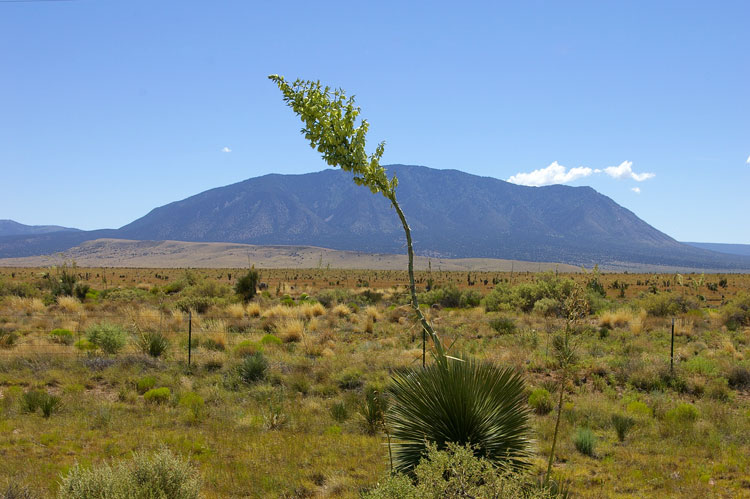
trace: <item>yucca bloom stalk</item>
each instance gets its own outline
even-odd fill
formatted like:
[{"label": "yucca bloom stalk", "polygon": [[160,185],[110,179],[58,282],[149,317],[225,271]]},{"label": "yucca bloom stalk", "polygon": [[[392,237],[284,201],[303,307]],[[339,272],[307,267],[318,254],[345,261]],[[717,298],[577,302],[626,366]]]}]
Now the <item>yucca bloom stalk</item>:
[{"label": "yucca bloom stalk", "polygon": [[[501,369],[489,363],[449,356],[440,339],[418,307],[413,265],[414,255],[411,231],[396,197],[397,177],[388,177],[384,167],[380,165],[385,145],[381,142],[370,156],[365,150],[366,136],[369,125],[366,120],[359,120],[360,108],[356,106],[353,97],[347,97],[343,90],[322,86],[320,82],[298,80],[290,84],[282,76],[272,75],[268,78],[275,82],[281,91],[285,102],[298,114],[304,125],[301,131],[328,164],[353,173],[354,182],[384,196],[395,210],[403,227],[407,244],[411,305],[423,331],[423,369],[408,370],[394,376],[390,392],[394,400],[384,422],[389,438],[395,438],[393,464],[397,471],[410,472],[426,454],[428,441],[435,443],[438,449],[444,449],[448,443],[470,444],[478,454],[496,463],[515,468],[524,466],[529,455],[528,426],[528,408],[525,402],[522,377],[512,369]],[[426,366],[425,338],[429,334],[434,346],[434,363]]]}]

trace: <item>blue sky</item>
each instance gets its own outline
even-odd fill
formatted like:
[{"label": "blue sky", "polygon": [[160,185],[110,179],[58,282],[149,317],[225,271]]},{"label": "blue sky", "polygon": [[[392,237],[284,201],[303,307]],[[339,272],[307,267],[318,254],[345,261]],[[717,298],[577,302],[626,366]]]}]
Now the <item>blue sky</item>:
[{"label": "blue sky", "polygon": [[371,125],[370,144],[386,140],[385,163],[419,164],[528,183],[560,182],[591,186],[679,240],[750,243],[750,182],[750,2],[287,2],[127,0],[79,0],[52,2],[0,2],[0,172],[2,180],[0,216],[29,224],[58,224],[88,229],[123,226],[153,208],[214,187],[269,173],[300,173],[320,170],[326,166],[298,133],[300,125],[266,75],[273,73],[322,81],[353,93]]}]

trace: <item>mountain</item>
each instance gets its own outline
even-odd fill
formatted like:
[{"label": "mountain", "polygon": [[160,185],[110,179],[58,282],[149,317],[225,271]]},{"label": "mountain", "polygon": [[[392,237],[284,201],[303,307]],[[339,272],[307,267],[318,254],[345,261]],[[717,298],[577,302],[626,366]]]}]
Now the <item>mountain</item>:
[{"label": "mountain", "polygon": [[32,226],[23,224],[7,219],[2,219],[0,222],[0,236],[31,235],[35,235],[42,234],[65,231],[79,231],[79,229],[70,228],[52,225]]},{"label": "mountain", "polygon": [[698,248],[704,249],[717,252],[734,255],[739,255],[750,256],[750,244],[736,244],[714,243],[692,242],[685,242],[685,244]]},{"label": "mountain", "polygon": [[[413,231],[415,249],[418,254],[435,257],[489,258],[557,262],[589,266],[597,264],[611,268],[634,268],[633,264],[705,269],[750,269],[750,258],[717,253],[683,244],[656,230],[631,212],[589,187],[552,186],[540,187],[519,186],[493,178],[475,176],[455,170],[437,170],[419,166],[391,165],[386,168],[399,177],[398,197]],[[117,230],[96,231],[71,237],[0,238],[0,257],[34,255],[46,248],[60,251],[97,238],[242,243],[260,245],[303,245],[377,253],[403,253],[405,249],[404,235],[397,217],[385,198],[353,183],[350,173],[334,168],[300,175],[271,174],[210,190],[155,209],[143,217]]]}]

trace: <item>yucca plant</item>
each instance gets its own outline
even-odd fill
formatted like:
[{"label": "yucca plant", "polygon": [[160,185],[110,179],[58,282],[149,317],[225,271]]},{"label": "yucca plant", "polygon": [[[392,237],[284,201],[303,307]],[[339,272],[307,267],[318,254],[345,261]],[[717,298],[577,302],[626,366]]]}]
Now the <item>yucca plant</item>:
[{"label": "yucca plant", "polygon": [[626,438],[627,434],[630,430],[635,424],[635,420],[633,418],[619,414],[613,414],[611,418],[612,424],[615,429],[619,441],[624,442]]},{"label": "yucca plant", "polygon": [[412,370],[394,375],[390,391],[393,399],[393,405],[387,417],[387,424],[395,441],[394,468],[401,472],[411,471],[427,453],[427,442],[434,442],[439,450],[445,449],[449,442],[472,446],[476,455],[497,464],[503,464],[513,468],[523,467],[530,454],[528,421],[529,415],[522,378],[515,370],[472,359],[447,359],[430,364],[424,369]]},{"label": "yucca plant", "polygon": [[169,340],[163,333],[150,331],[148,332],[142,333],[139,339],[139,346],[142,352],[155,358],[159,357],[169,348]]},{"label": "yucca plant", "polygon": [[[427,442],[434,442],[440,451],[449,442],[473,446],[479,454],[497,464],[506,463],[512,467],[522,467],[528,454],[528,413],[521,376],[512,370],[499,368],[491,364],[449,356],[438,336],[419,308],[413,269],[414,254],[410,229],[396,197],[397,178],[388,176],[380,161],[384,151],[384,143],[380,143],[371,155],[365,151],[365,140],[369,125],[366,120],[359,120],[360,109],[352,97],[347,97],[343,89],[332,90],[316,81],[297,80],[291,84],[278,74],[269,78],[279,87],[285,101],[301,119],[304,125],[302,132],[327,163],[352,173],[355,184],[368,187],[372,193],[383,195],[395,210],[404,230],[406,240],[412,311],[423,330],[423,369],[407,371],[394,376],[391,391],[394,399],[390,413],[386,416],[385,433],[395,439],[396,457],[392,466],[399,470],[411,470],[425,454]],[[426,336],[431,337],[435,351],[433,364],[426,366]]]},{"label": "yucca plant", "polygon": [[368,387],[365,391],[364,401],[360,408],[359,412],[362,417],[366,431],[370,434],[375,434],[381,429],[385,423],[385,415],[388,409],[388,400],[382,394],[372,387]]}]

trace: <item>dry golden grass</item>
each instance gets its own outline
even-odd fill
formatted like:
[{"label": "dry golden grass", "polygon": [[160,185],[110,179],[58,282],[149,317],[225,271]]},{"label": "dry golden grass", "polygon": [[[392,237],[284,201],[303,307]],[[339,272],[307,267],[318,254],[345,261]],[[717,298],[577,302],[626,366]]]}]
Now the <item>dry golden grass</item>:
[{"label": "dry golden grass", "polygon": [[228,342],[228,338],[226,332],[220,331],[222,332],[213,332],[208,336],[209,340],[213,343],[214,349],[219,350],[226,350]]},{"label": "dry golden grass", "polygon": [[365,309],[365,313],[368,318],[372,319],[373,322],[377,322],[377,321],[381,320],[382,316],[380,312],[377,307],[373,306],[369,306]]},{"label": "dry golden grass", "polygon": [[233,350],[234,355],[240,357],[244,357],[252,355],[257,353],[262,350],[256,343],[247,341],[243,341],[236,345]]},{"label": "dry golden grass", "polygon": [[366,333],[371,334],[374,332],[374,325],[375,321],[371,315],[367,315],[362,326],[362,332]]},{"label": "dry golden grass", "polygon": [[628,324],[633,319],[633,315],[631,311],[625,308],[621,308],[615,311],[607,311],[601,314],[599,321],[599,327],[607,327],[611,329],[622,327]]},{"label": "dry golden grass", "polygon": [[66,313],[78,313],[83,310],[83,305],[77,298],[69,296],[59,296],[57,299],[57,303],[60,310]]},{"label": "dry golden grass", "polygon": [[307,322],[307,330],[311,332],[316,332],[322,327],[321,324],[320,320],[316,318],[313,318]]},{"label": "dry golden grass", "polygon": [[[203,319],[198,327],[199,327],[201,331],[212,333],[215,332],[226,333],[227,329],[227,322],[222,319]],[[193,316],[193,320],[195,321],[195,316]]]},{"label": "dry golden grass", "polygon": [[295,308],[282,305],[277,305],[268,309],[263,312],[261,317],[271,319],[295,319],[298,317],[298,313]]},{"label": "dry golden grass", "polygon": [[346,305],[343,304],[339,304],[332,308],[330,312],[332,316],[342,318],[349,316],[351,312],[350,308]]},{"label": "dry golden grass", "polygon": [[644,328],[643,321],[640,317],[634,317],[629,322],[629,329],[632,334],[637,336],[642,333]]},{"label": "dry golden grass", "polygon": [[24,298],[13,296],[5,300],[9,313],[17,313],[29,315],[46,311],[46,307],[40,298]]},{"label": "dry golden grass", "polygon": [[240,303],[234,303],[226,306],[226,311],[227,315],[235,319],[240,319],[244,317],[245,313],[245,307]]},{"label": "dry golden grass", "polygon": [[314,317],[318,317],[325,314],[326,310],[324,306],[318,302],[314,304],[304,304],[299,307],[299,313],[308,320]]},{"label": "dry golden grass", "polygon": [[695,324],[693,320],[688,318],[680,318],[675,321],[675,336],[684,336],[690,338],[694,335],[695,331]]},{"label": "dry golden grass", "polygon": [[146,307],[142,307],[137,309],[137,316],[139,320],[145,323],[150,323],[151,326],[155,326],[159,324],[163,319],[163,314],[159,310],[152,308]]},{"label": "dry golden grass", "polygon": [[292,319],[288,318],[280,322],[276,327],[277,332],[280,338],[286,343],[298,342],[301,341],[304,335],[305,328],[304,321],[297,319]]},{"label": "dry golden grass", "polygon": [[249,317],[260,317],[261,315],[261,311],[262,311],[260,306],[258,303],[252,302],[253,303],[248,303],[246,307],[246,312]]}]

